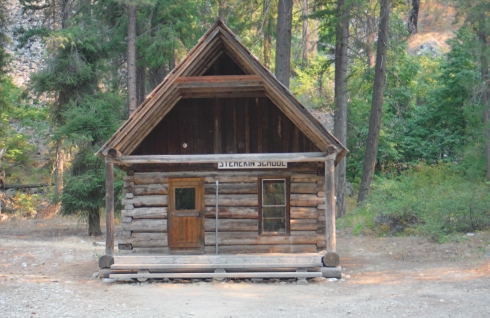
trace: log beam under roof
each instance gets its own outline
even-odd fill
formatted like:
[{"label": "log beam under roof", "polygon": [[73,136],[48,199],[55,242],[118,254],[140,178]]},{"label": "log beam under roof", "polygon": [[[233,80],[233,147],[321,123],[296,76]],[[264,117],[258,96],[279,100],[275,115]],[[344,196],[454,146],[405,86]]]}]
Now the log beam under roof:
[{"label": "log beam under roof", "polygon": [[219,98],[242,97],[265,97],[265,89],[263,85],[263,80],[260,76],[254,75],[227,75],[223,76],[209,76],[187,77],[180,77],[174,81],[182,98]]},{"label": "log beam under roof", "polygon": [[208,163],[229,162],[252,161],[269,161],[292,162],[315,162],[324,161],[326,157],[326,153],[322,152],[306,152],[304,153],[266,153],[238,154],[214,154],[192,155],[153,155],[131,156],[121,156],[114,158],[107,158],[106,160],[115,164],[123,164],[127,165],[136,164],[158,164],[181,163]]}]

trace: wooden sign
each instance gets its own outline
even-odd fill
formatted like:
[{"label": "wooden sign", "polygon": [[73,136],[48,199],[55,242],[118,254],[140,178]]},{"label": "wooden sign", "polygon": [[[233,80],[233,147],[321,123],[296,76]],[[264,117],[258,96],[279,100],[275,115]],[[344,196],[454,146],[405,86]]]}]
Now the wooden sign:
[{"label": "wooden sign", "polygon": [[287,162],[277,161],[240,161],[238,162],[218,162],[218,169],[283,169],[287,168]]}]

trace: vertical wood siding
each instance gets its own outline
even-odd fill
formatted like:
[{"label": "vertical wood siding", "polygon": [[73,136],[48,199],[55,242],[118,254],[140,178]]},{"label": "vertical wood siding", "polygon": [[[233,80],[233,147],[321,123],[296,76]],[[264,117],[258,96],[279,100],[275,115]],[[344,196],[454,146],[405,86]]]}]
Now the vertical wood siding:
[{"label": "vertical wood siding", "polygon": [[[243,153],[275,153],[321,151],[268,99],[262,98],[183,99],[177,104],[142,142],[132,155],[183,154]],[[183,143],[187,143],[187,148],[182,147]]]}]

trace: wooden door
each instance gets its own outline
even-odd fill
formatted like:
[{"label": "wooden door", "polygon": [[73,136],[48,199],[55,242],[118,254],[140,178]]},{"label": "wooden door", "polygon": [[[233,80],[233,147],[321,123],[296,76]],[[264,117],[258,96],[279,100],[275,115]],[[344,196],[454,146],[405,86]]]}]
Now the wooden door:
[{"label": "wooden door", "polygon": [[204,193],[203,180],[200,178],[177,178],[169,180],[169,200],[168,223],[168,240],[169,248],[174,251],[179,250],[204,250]]}]

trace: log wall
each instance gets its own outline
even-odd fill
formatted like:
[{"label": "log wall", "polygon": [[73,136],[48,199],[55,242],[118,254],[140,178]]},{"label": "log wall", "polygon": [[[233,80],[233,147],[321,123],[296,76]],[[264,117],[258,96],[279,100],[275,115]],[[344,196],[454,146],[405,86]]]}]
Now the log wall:
[{"label": "log wall", "polygon": [[[190,172],[138,172],[124,178],[125,199],[123,199],[122,224],[118,243],[121,250],[132,250],[127,252],[153,252],[168,253],[167,228],[168,184],[169,178],[180,177],[203,177],[205,181],[205,253],[215,253],[215,230],[216,196],[215,181],[219,180],[219,197],[218,244],[220,253],[262,253],[267,252],[294,253],[316,252],[325,249],[325,198],[323,173],[317,174],[317,170],[323,166],[319,164],[306,164],[296,171],[212,171]],[[290,235],[258,235],[258,180],[260,176],[290,177]]]}]

